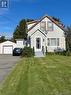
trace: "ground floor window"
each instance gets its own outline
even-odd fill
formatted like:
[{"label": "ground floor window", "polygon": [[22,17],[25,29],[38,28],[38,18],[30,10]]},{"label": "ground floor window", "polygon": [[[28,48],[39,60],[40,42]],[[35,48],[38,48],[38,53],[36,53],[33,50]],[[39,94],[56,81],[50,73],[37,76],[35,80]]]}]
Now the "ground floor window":
[{"label": "ground floor window", "polygon": [[59,38],[48,38],[47,41],[48,44],[46,45],[51,46],[59,46]]}]

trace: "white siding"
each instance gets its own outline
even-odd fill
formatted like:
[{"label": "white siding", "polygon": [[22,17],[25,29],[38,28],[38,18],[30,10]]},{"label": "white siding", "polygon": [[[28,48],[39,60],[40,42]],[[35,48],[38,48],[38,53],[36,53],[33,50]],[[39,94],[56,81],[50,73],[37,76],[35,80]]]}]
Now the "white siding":
[{"label": "white siding", "polygon": [[24,40],[19,40],[19,38],[16,42],[18,48],[24,48],[25,45]]},{"label": "white siding", "polygon": [[[52,53],[56,47],[57,48],[56,46],[54,47],[47,46],[47,38],[59,38],[60,41],[59,46],[61,49],[66,49],[65,40],[64,31],[54,23],[52,21],[53,25],[53,31],[47,31],[47,33],[46,37],[47,35],[46,39],[43,35],[43,33],[41,36],[40,32],[37,31],[36,33],[35,31],[38,29],[40,29],[40,23],[39,23],[28,32],[28,36],[30,36],[35,32],[35,34],[33,36],[31,40],[32,47],[33,47],[35,42],[34,43],[35,36],[40,36],[46,40],[45,44],[46,43],[45,47],[46,45],[49,52],[51,51]],[[46,23],[46,30],[47,28],[47,22],[50,21],[46,16],[42,21],[45,21]],[[45,31],[44,30],[44,32],[45,32]],[[42,45],[43,45],[43,44],[42,43]]]},{"label": "white siding", "polygon": [[41,45],[42,43],[42,47],[43,45],[45,49],[45,41],[43,42],[43,38],[45,40],[46,38],[45,37],[38,29],[31,37],[31,47],[33,48],[34,47],[35,49],[36,45],[36,38],[39,38],[37,37],[41,38],[42,42]]},{"label": "white siding", "polygon": [[12,46],[13,48],[13,49],[17,47],[16,43],[14,43],[10,41],[6,41],[2,43],[0,43],[0,54],[3,54],[3,49],[5,46],[9,47],[7,46]]},{"label": "white siding", "polygon": [[28,24],[28,29],[32,27],[35,23],[30,23],[32,24]]}]

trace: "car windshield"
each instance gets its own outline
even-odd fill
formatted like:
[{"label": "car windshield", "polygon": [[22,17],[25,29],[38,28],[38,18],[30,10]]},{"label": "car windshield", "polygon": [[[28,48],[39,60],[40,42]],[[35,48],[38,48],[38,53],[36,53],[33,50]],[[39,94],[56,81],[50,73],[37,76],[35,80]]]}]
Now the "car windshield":
[{"label": "car windshield", "polygon": [[18,51],[22,49],[20,48],[16,48],[13,50],[18,50]]}]

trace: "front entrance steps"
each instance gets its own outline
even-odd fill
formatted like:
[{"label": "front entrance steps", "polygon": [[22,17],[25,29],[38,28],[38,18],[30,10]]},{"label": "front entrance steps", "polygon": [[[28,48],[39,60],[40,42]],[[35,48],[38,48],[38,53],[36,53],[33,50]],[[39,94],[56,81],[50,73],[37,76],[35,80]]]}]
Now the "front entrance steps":
[{"label": "front entrance steps", "polygon": [[45,57],[45,56],[42,51],[39,51],[35,52],[35,57]]}]

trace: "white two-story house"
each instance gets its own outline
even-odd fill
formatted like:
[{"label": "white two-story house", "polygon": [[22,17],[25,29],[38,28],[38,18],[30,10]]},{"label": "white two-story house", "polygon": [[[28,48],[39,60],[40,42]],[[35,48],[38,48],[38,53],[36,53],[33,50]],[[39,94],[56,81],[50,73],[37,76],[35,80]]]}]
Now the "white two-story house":
[{"label": "white two-story house", "polygon": [[53,52],[57,49],[59,48],[63,50],[67,49],[66,48],[65,37],[65,33],[63,27],[60,25],[50,17],[46,15],[47,16],[42,17],[41,19],[37,21],[33,21],[28,23],[28,36],[30,39],[30,44],[31,48],[34,48],[35,52],[42,52],[42,50],[45,54],[47,48],[48,53],[49,52]]}]

